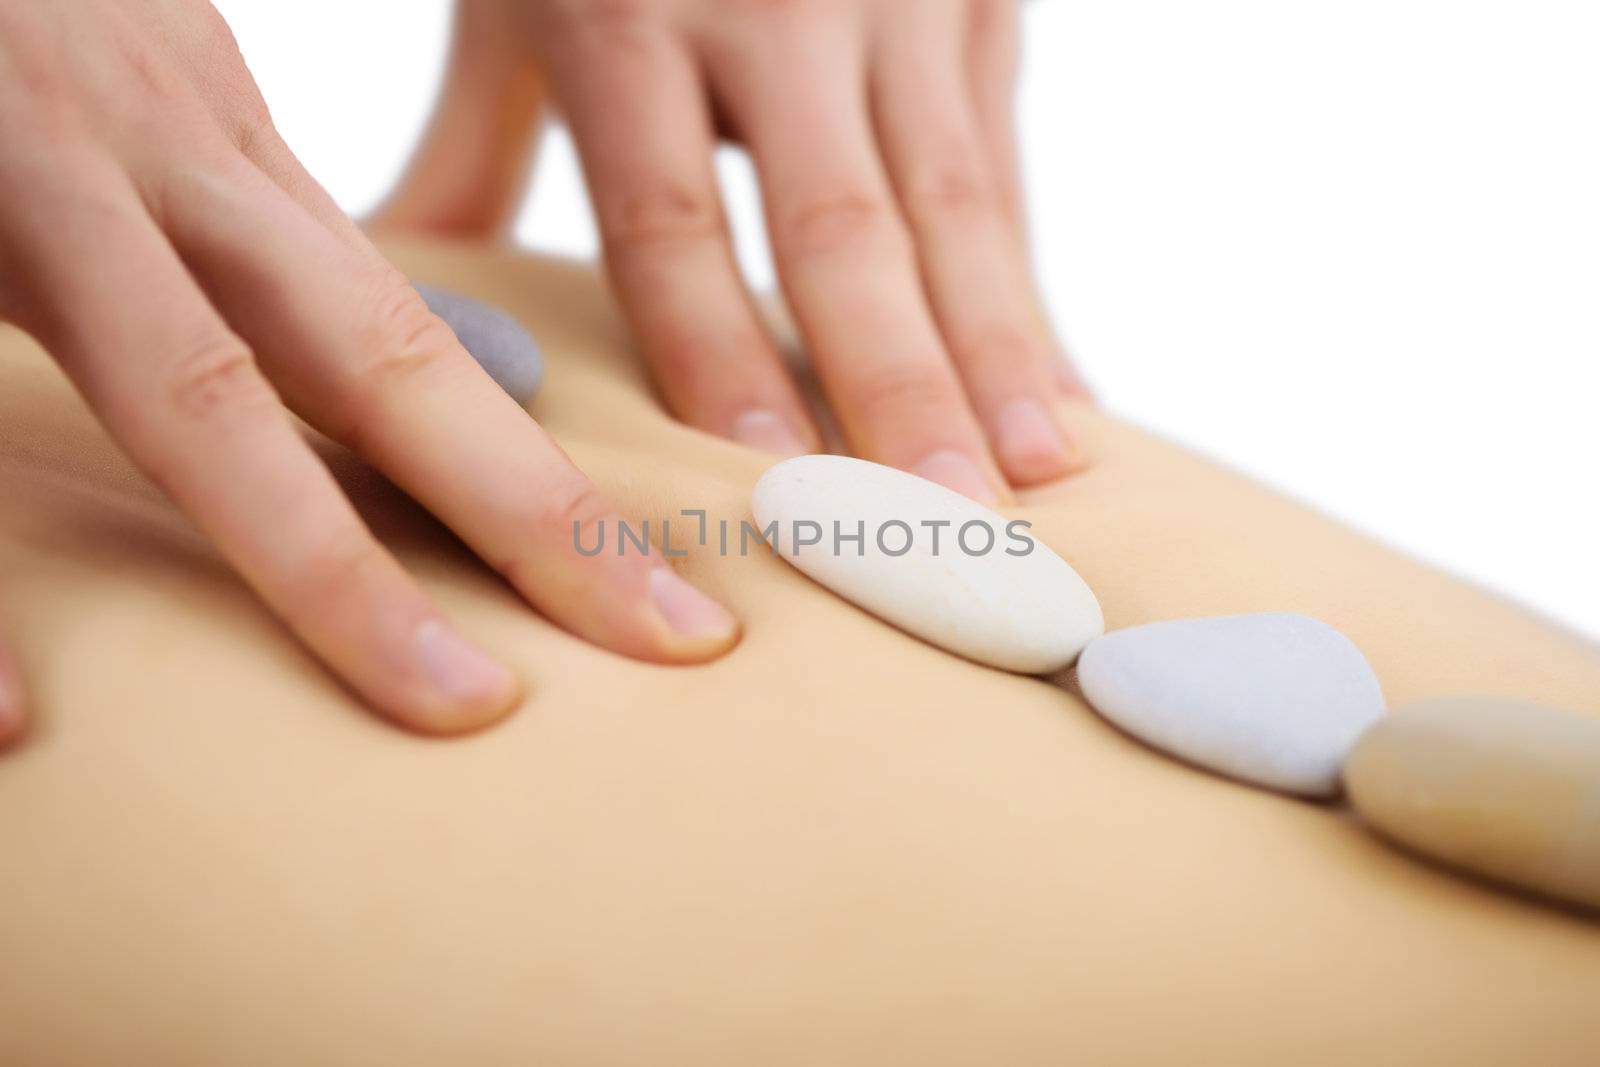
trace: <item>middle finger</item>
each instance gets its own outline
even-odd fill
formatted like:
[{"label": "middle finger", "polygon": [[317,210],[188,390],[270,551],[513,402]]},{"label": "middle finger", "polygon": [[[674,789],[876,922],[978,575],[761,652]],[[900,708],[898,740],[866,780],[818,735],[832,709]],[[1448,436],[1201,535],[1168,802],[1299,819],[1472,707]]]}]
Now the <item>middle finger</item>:
[{"label": "middle finger", "polygon": [[1032,272],[1005,197],[1005,179],[992,160],[964,74],[965,12],[963,4],[929,3],[904,13],[910,24],[883,28],[874,43],[872,95],[889,169],[915,236],[928,294],[947,345],[1005,473],[1015,485],[1035,484],[1067,474],[1076,462],[1054,413],[1059,365],[1063,362],[1033,293]]},{"label": "middle finger", "polygon": [[774,20],[758,31],[707,43],[707,65],[715,90],[752,152],[761,180],[777,267],[788,299],[849,444],[857,454],[928,477],[981,501],[996,501],[1006,487],[946,354],[922,294],[912,249],[874,144],[867,109],[860,38],[848,21],[819,24],[794,5],[773,5],[746,17]]}]

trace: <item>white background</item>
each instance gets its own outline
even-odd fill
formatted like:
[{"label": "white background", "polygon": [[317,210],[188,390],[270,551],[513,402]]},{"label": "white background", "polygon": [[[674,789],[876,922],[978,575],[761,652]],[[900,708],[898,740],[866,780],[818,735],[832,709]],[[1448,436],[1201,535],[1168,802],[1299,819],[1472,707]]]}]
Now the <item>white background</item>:
[{"label": "white background", "polygon": [[[1026,6],[1021,128],[1042,286],[1069,348],[1107,403],[1121,413],[1249,472],[1407,550],[1506,592],[1598,638],[1600,626],[1600,200],[1600,5],[1579,1],[1349,0],[1336,4],[1287,0],[1039,0]],[[382,198],[425,120],[441,72],[449,0],[224,0],[221,4],[290,144],[351,213],[365,213]],[[596,244],[568,143],[551,135],[516,234],[536,248],[591,255]],[[758,285],[770,283],[754,193],[745,163],[730,150],[721,162],[747,271]]]}]

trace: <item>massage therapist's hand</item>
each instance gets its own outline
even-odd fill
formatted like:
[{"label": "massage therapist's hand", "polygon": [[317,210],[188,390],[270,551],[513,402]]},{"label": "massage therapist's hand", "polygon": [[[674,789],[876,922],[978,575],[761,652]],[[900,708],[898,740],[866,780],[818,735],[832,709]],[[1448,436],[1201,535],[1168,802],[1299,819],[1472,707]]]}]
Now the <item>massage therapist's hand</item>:
[{"label": "massage therapist's hand", "polygon": [[779,274],[826,392],[853,452],[933,478],[980,499],[1069,473],[1078,462],[1073,442],[1053,413],[1057,396],[1083,390],[1053,342],[1036,297],[1023,236],[1011,116],[1017,0],[460,0],[453,77],[428,143],[387,214],[387,223],[460,231],[494,223],[484,204],[505,203],[542,78],[568,122],[582,157],[614,287],[670,407],[693,425],[783,454],[813,450],[818,436],[740,281],[711,160],[719,128],[746,144],[757,167]]},{"label": "massage therapist's hand", "polygon": [[[394,719],[421,730],[447,732],[479,726],[507,710],[519,693],[514,675],[458,634],[367,529],[291,420],[290,410],[360,454],[428,508],[550,618],[601,646],[650,661],[700,661],[725,649],[736,637],[733,619],[650,557],[582,556],[573,549],[573,523],[591,524],[611,514],[600,494],[539,427],[483,373],[404,279],[340,212],[280,140],[222,19],[200,0],[0,0],[0,316],[28,330],[49,350],[138,465],[184,509],[287,625],[356,692]],[[0,653],[0,734],[17,729],[22,687],[14,658]]]}]

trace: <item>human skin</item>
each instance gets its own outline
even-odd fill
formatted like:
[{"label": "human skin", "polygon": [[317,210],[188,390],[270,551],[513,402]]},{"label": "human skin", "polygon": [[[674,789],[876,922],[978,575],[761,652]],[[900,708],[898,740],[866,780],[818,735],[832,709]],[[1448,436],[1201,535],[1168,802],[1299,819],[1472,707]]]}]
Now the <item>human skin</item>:
[{"label": "human skin", "polygon": [[[475,736],[443,744],[382,727],[321,673],[97,427],[46,358],[0,328],[0,500],[0,606],[29,621],[15,648],[41,693],[39,729],[0,759],[0,1064],[90,1065],[473,1064],[920,1067],[1091,1064],[1592,1064],[1600,1039],[1600,922],[1421,863],[1364,829],[1343,807],[1276,796],[1177,762],[1120,733],[1089,711],[1072,684],[984,669],[903,634],[764,554],[721,557],[673,532],[688,572],[739,612],[747,632],[731,654],[692,672],[631,661],[588,644],[524,610],[502,580],[370,468],[338,449],[328,459],[371,525],[472,635],[531,680],[526,712]],[[1590,643],[1103,413],[1080,409],[1088,469],[1002,509],[1068,560],[1096,590],[1111,629],[1169,618],[1275,610],[1311,614],[1347,634],[1370,660],[1390,705],[1468,692],[1600,715],[1600,652]],[[534,410],[634,523],[697,508],[737,524],[768,458],[685,427],[664,411],[592,272],[498,253],[422,246],[390,250],[409,275],[499,305],[538,329],[552,372]]]},{"label": "human skin", "polygon": [[[222,555],[312,652],[369,704],[406,726],[435,733],[482,727],[515,705],[521,684],[510,670],[464,638],[366,527],[296,428],[291,413],[365,457],[504,574],[533,607],[585,639],[638,659],[697,663],[727,650],[738,634],[731,615],[680,579],[659,557],[585,560],[568,551],[570,528],[612,517],[613,508],[545,433],[480,370],[410,286],[301,167],[280,137],[221,17],[201,0],[81,0],[71,3],[0,0],[0,318],[19,325],[48,348],[119,444],[215,544]],[[26,678],[0,647],[0,740],[17,735],[25,723]]]},{"label": "human skin", "polygon": [[719,133],[745,145],[756,166],[779,277],[832,409],[853,454],[919,473],[986,502],[1071,473],[1080,459],[1061,395],[1085,395],[1048,329],[1028,263],[1011,114],[1017,31],[1017,0],[461,0],[448,82],[432,127],[378,226],[484,238],[498,231],[514,207],[541,101],[548,96],[569,126],[583,164],[614,292],[671,411],[694,426],[784,455],[814,450],[819,433],[739,277],[712,164]]}]

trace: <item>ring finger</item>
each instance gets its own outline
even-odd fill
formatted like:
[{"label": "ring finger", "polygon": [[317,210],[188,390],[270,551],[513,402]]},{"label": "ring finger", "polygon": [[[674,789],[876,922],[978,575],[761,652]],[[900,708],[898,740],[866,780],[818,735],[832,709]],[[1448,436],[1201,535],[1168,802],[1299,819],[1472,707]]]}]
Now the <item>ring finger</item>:
[{"label": "ring finger", "polygon": [[707,60],[714,89],[752,152],[761,180],[776,261],[787,297],[849,444],[860,455],[918,473],[980,500],[994,501],[1006,488],[944,350],[921,291],[915,259],[874,143],[867,115],[860,40],[847,23],[817,27],[792,5],[773,5],[745,17],[776,20],[761,32],[708,43]]},{"label": "ring finger", "polygon": [[965,4],[929,3],[905,14],[916,24],[880,34],[876,41],[872,91],[880,139],[901,203],[913,230],[928,295],[945,341],[1005,474],[1016,485],[1036,484],[1072,471],[1078,459],[1056,415],[1057,367],[1061,361],[1034,294],[1032,274],[1009,207],[1008,178],[994,159],[964,78]]}]

